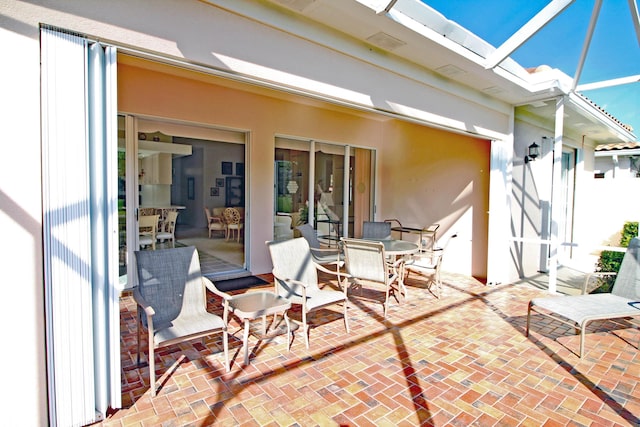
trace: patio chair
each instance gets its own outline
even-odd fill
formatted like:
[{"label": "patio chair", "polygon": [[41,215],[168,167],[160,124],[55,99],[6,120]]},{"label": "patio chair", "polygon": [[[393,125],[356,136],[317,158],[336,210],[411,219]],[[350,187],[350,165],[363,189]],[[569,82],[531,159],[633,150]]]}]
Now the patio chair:
[{"label": "patio chair", "polygon": [[640,239],[634,238],[630,243],[624,256],[613,287],[610,293],[585,294],[589,276],[582,287],[583,295],[548,297],[535,298],[530,301],[528,306],[526,336],[529,336],[531,312],[534,311],[575,327],[580,336],[579,358],[583,358],[585,335],[587,325],[594,320],[605,320],[640,316]]},{"label": "patio chair", "polygon": [[156,249],[157,230],[159,218],[159,215],[145,215],[139,217],[139,243],[140,247],[151,246],[153,251]]},{"label": "patio chair", "polygon": [[309,328],[307,320],[307,313],[333,304],[342,304],[344,321],[346,332],[349,333],[348,316],[347,318],[348,302],[346,287],[339,291],[320,289],[318,279],[318,270],[338,277],[338,285],[342,287],[339,272],[335,272],[325,268],[313,260],[308,242],[303,238],[295,238],[291,240],[266,242],[272,260],[276,294],[288,299],[293,303],[301,306],[302,325],[304,334],[306,348],[309,349]]},{"label": "patio chair", "polygon": [[174,249],[175,247],[175,229],[177,220],[178,212],[176,211],[171,211],[167,213],[167,217],[163,225],[163,230],[159,231],[156,236],[157,240],[160,241],[170,240]]},{"label": "patio chair", "polygon": [[345,278],[354,285],[362,286],[362,281],[372,282],[380,284],[384,287],[385,295],[383,306],[383,317],[386,318],[388,307],[388,301],[394,283],[398,284],[398,267],[405,261],[401,258],[393,263],[389,262],[384,249],[384,244],[380,242],[358,239],[341,238],[345,259]]},{"label": "patio chair", "polygon": [[133,289],[133,295],[138,307],[137,338],[138,338],[137,363],[140,365],[141,331],[144,326],[148,332],[148,358],[151,395],[156,396],[155,375],[155,349],[198,338],[202,338],[216,332],[222,332],[226,372],[229,372],[228,337],[226,324],[220,316],[207,312],[206,283],[201,275],[200,265],[197,251],[194,246],[152,251],[135,251],[139,285]]},{"label": "patio chair", "polygon": [[[412,255],[411,259],[406,262],[404,267],[407,279],[411,272],[427,278],[427,289],[433,293],[436,298],[440,299],[442,288],[442,284],[440,271],[444,254],[446,249],[453,238],[457,237],[457,234],[452,234],[447,240],[445,244],[441,247],[435,247],[432,249],[422,249],[419,253]],[[434,287],[435,291],[431,289]]]},{"label": "patio chair", "polygon": [[[209,234],[209,238],[211,238],[212,232],[222,232],[226,239],[227,233],[227,227],[225,222],[223,216],[213,215],[212,214],[209,208],[205,207],[205,214],[207,218],[207,226]],[[216,209],[218,209],[214,207],[214,214]]]},{"label": "patio chair", "polygon": [[362,239],[391,239],[391,222],[382,221],[384,222],[376,221],[364,221],[363,224]]},{"label": "patio chair", "polygon": [[238,243],[240,242],[240,234],[243,227],[243,218],[239,210],[235,208],[229,207],[224,210],[224,220],[226,224],[227,231],[227,235],[226,240],[229,240],[229,237],[233,234],[235,235]]},{"label": "patio chair", "polygon": [[274,240],[284,240],[293,238],[292,219],[290,215],[276,215],[274,218]]},{"label": "patio chair", "polygon": [[304,239],[308,242],[312,256],[315,262],[322,265],[335,265],[337,270],[344,264],[344,258],[342,252],[339,248],[323,248],[317,237],[316,232],[308,222],[297,227],[296,228]]}]

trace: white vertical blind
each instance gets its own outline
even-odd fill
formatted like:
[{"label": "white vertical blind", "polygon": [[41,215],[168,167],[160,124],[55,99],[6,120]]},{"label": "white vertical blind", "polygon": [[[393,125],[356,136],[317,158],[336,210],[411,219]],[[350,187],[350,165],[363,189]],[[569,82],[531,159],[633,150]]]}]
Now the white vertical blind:
[{"label": "white vertical blind", "polygon": [[[43,217],[45,288],[45,304],[47,324],[47,354],[50,425],[87,425],[103,417],[106,411],[105,405],[120,406],[119,342],[113,335],[119,336],[117,300],[115,262],[109,258],[116,257],[114,238],[115,201],[110,176],[117,172],[108,152],[115,149],[108,143],[111,138],[116,145],[114,129],[105,117],[112,115],[115,122],[113,87],[113,74],[107,79],[88,78],[89,72],[104,74],[108,61],[101,60],[98,69],[88,67],[88,44],[85,38],[43,27],[41,34],[42,86],[42,117]],[[96,91],[87,91],[90,79],[95,84],[99,79],[101,111],[90,120],[88,114],[97,110],[88,106],[88,100],[95,101]],[[96,157],[102,164],[99,171],[90,171],[89,165],[96,167]],[[111,53],[111,60],[115,66],[115,56]],[[96,395],[102,403],[97,406]],[[114,295],[116,316],[114,323]]]}]

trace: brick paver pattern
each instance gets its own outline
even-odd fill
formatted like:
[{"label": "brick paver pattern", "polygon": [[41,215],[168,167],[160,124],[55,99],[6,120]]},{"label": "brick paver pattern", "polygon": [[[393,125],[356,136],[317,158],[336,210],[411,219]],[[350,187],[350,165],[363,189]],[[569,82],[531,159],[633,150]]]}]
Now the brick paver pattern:
[{"label": "brick paver pattern", "polygon": [[[579,340],[573,328],[534,314],[530,338],[525,337],[527,302],[546,293],[527,284],[486,286],[471,278],[443,272],[443,295],[438,301],[416,275],[408,278],[409,299],[401,303],[392,298],[386,321],[382,319],[382,293],[368,289],[350,292],[350,334],[346,334],[339,306],[311,314],[310,349],[306,350],[300,328],[296,331],[291,350],[287,352],[284,335],[263,339],[255,335],[250,338],[250,366],[242,366],[242,334],[240,324],[234,321],[230,329],[231,372],[224,371],[220,334],[156,351],[159,396],[151,398],[145,348],[142,366],[136,366],[136,305],[128,292],[121,297],[122,392],[123,408],[115,411],[101,424],[105,426],[419,426],[640,426],[640,361],[638,320],[596,321],[588,329],[584,359],[577,358]],[[209,293],[210,311],[221,314],[221,302]],[[299,318],[299,308],[290,309],[291,318]]]}]

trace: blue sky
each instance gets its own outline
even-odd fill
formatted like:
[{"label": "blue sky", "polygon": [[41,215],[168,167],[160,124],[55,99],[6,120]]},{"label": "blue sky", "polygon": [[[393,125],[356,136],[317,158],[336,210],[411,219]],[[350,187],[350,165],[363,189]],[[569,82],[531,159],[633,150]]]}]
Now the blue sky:
[{"label": "blue sky", "polygon": [[[640,74],[640,48],[633,24],[627,0],[604,0],[579,83],[582,84]],[[559,69],[573,78],[577,67],[595,0],[577,0],[511,55],[513,59],[525,68],[545,64]],[[548,4],[550,0],[421,0],[451,20],[458,23],[497,47],[509,38],[514,32]],[[587,91],[582,93],[622,122],[633,126],[636,137],[640,137],[640,82],[610,88]]]}]

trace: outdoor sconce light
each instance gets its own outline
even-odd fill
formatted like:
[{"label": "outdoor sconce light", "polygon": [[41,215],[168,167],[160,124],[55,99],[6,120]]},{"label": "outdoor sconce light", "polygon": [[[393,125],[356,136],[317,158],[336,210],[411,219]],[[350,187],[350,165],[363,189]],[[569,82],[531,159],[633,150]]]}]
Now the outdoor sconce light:
[{"label": "outdoor sconce light", "polygon": [[528,155],[525,156],[524,161],[526,164],[530,161],[534,161],[539,155],[540,154],[539,149],[539,145],[534,142],[528,147]]}]

